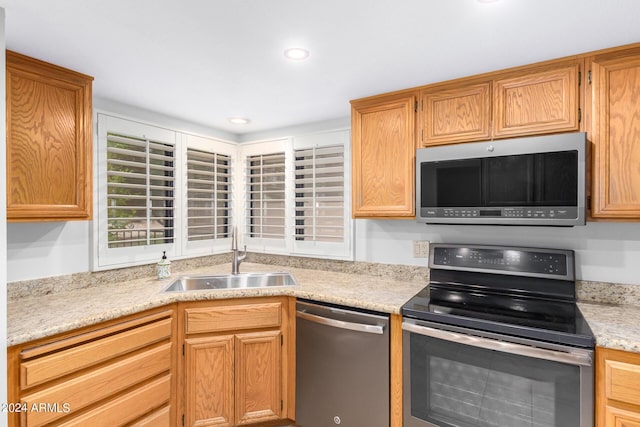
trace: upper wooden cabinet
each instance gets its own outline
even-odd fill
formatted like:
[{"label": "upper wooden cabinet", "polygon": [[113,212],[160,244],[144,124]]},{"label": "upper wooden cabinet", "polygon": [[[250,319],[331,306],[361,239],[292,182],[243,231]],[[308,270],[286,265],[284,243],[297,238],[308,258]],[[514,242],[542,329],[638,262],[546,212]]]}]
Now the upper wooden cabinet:
[{"label": "upper wooden cabinet", "polygon": [[415,125],[416,93],[401,93],[399,94],[352,101],[352,214],[354,218],[392,218],[415,217],[415,173],[415,152],[416,148]]},{"label": "upper wooden cabinet", "polygon": [[69,70],[12,52],[6,51],[7,141],[6,177],[7,181],[7,221],[51,221],[91,219],[92,211],[92,143],[92,77]]},{"label": "upper wooden cabinet", "polygon": [[483,82],[482,83],[457,85],[449,89],[439,87],[427,89],[421,92],[422,127],[422,139],[425,146],[438,144],[485,140],[490,138],[491,96],[491,82]]},{"label": "upper wooden cabinet", "polygon": [[421,145],[426,146],[550,133],[575,131],[579,130],[579,79],[582,59],[566,61],[552,62],[542,66],[522,67],[514,71],[499,72],[481,77],[471,77],[447,83],[427,86],[421,92]]},{"label": "upper wooden cabinet", "polygon": [[516,75],[495,79],[493,83],[493,131],[492,136],[496,138],[562,132],[575,131],[579,130],[579,77],[581,61],[565,65],[552,65],[538,69],[520,72]]},{"label": "upper wooden cabinet", "polygon": [[592,207],[591,216],[595,218],[622,219],[640,219],[640,150],[640,47],[631,50],[615,51],[591,57],[587,62],[591,77],[587,92],[588,111],[588,136],[592,143]]}]

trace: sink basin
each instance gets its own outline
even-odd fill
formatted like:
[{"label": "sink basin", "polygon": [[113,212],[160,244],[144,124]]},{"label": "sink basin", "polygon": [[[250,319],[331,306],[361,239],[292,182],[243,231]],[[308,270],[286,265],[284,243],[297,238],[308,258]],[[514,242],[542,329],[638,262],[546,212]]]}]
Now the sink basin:
[{"label": "sink basin", "polygon": [[278,272],[272,273],[243,273],[235,275],[206,275],[186,276],[178,277],[164,292],[203,290],[252,288],[297,286],[295,279],[288,273]]}]

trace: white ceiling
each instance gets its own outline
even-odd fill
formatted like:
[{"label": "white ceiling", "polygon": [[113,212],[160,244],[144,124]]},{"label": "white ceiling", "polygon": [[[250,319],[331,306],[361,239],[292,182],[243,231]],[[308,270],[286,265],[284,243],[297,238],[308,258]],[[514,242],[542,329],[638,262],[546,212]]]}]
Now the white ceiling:
[{"label": "white ceiling", "polygon": [[[0,6],[6,10],[6,48],[94,76],[94,95],[237,134],[245,134],[348,116],[351,99],[578,53],[640,41],[640,0],[502,0],[487,5],[474,0],[41,0],[0,0]],[[300,46],[310,49],[311,57],[303,62],[289,62],[282,57],[285,47]],[[241,126],[227,123],[228,116],[250,117],[252,124]]]}]

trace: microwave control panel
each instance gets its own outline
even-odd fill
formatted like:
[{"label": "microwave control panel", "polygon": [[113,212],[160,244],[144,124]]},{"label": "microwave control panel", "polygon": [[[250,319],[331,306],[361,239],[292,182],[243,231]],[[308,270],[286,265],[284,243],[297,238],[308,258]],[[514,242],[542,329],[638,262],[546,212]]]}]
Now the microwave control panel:
[{"label": "microwave control panel", "polygon": [[577,209],[574,207],[565,207],[539,208],[525,207],[503,208],[468,208],[463,207],[459,208],[421,208],[421,215],[426,218],[528,218],[541,218],[573,219],[577,218]]}]

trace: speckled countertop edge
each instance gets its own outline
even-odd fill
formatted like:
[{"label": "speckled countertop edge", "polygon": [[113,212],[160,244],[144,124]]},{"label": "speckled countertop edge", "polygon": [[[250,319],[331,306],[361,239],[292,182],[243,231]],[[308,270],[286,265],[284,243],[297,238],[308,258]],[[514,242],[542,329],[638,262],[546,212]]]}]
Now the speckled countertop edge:
[{"label": "speckled countertop edge", "polygon": [[[195,262],[190,261],[182,266],[186,270],[173,275],[171,279],[160,281],[154,278],[131,278],[137,275],[148,276],[154,269],[150,266],[99,273],[85,273],[58,278],[20,283],[19,289],[10,289],[7,309],[8,323],[8,347],[179,301],[189,301],[283,295],[315,300],[387,313],[399,313],[402,305],[429,282],[427,268],[359,263],[341,263],[322,261],[318,264],[305,259],[258,256],[242,264],[242,272],[288,271],[295,277],[299,285],[292,288],[271,288],[163,293],[164,289],[178,276],[189,274],[215,274],[228,273],[231,269],[224,256],[217,256],[214,261],[224,263],[212,265],[210,258]],[[597,346],[640,353],[640,286],[596,282],[578,281],[576,289],[580,309],[596,337]]]},{"label": "speckled countertop edge", "polygon": [[146,278],[92,286],[80,286],[43,295],[23,296],[9,299],[7,306],[8,328],[7,346],[11,346],[42,338],[175,302],[282,295],[315,300],[386,313],[399,313],[402,305],[425,286],[426,281],[415,281],[397,280],[387,276],[377,276],[249,263],[242,263],[242,272],[266,272],[283,271],[290,272],[299,284],[294,287],[243,289],[181,292],[162,292],[177,276],[193,274],[227,274],[230,270],[230,264],[221,264],[181,272],[165,280]]}]

